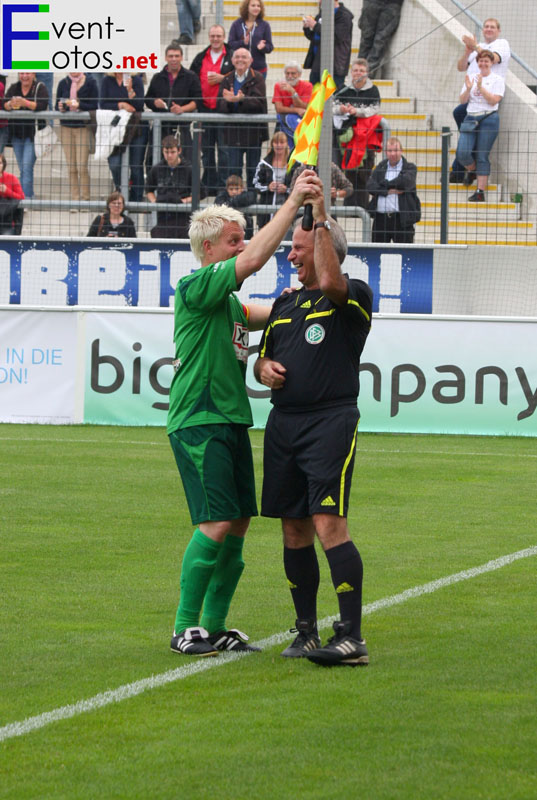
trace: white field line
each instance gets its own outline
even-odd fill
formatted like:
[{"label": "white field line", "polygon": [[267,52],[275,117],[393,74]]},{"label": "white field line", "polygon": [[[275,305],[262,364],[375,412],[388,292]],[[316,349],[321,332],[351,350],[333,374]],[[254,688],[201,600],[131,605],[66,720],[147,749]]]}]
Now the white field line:
[{"label": "white field line", "polygon": [[[537,458],[537,454],[513,452],[509,453],[466,451],[421,450],[377,448],[366,448],[358,446],[356,454],[378,453],[416,455],[451,456],[459,457],[464,456],[487,457],[513,457],[519,459],[529,458],[533,459]],[[0,437],[0,441],[29,442],[44,442],[52,444],[92,444],[116,446],[119,440],[109,440],[103,443],[103,440],[36,437]],[[121,443],[135,446],[162,447],[170,448],[166,437],[161,441],[151,441],[129,440]],[[263,445],[252,444],[252,449],[262,449]]]},{"label": "white field line", "polygon": [[[10,723],[0,728],[0,742],[29,733],[57,721],[70,718],[83,713],[92,711],[110,704],[121,702],[142,693],[191,676],[209,669],[220,667],[232,661],[247,657],[252,654],[236,654],[230,653],[214,658],[194,661],[176,669],[172,670],[100,693],[88,699],[28,718],[20,722]],[[451,585],[501,568],[517,560],[537,555],[537,545],[498,558],[481,565],[406,590],[402,592],[365,605],[363,609],[363,615],[370,614]],[[289,632],[285,630],[255,643],[262,648],[269,648],[289,639]],[[318,625],[320,629],[328,627],[336,617],[330,616],[319,621]]]}]

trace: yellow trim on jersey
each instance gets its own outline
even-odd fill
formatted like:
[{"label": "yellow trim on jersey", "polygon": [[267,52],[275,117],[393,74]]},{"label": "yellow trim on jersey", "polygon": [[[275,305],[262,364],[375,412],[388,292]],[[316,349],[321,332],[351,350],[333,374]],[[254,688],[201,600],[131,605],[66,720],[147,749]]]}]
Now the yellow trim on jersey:
[{"label": "yellow trim on jersey", "polygon": [[266,330],[259,356],[261,358],[265,357],[266,348],[267,342],[268,337],[273,327],[278,324],[291,323],[293,319],[289,318],[283,318],[281,319],[277,319],[271,322]]},{"label": "yellow trim on jersey", "polygon": [[370,317],[368,313],[361,307],[357,301],[348,298],[347,303],[350,304],[357,306],[360,311],[364,316],[369,323],[370,321]]},{"label": "yellow trim on jersey", "polygon": [[355,448],[356,438],[359,423],[357,423],[348,455],[344,463],[341,475],[340,484],[339,512],[339,516],[344,516],[344,499],[345,479],[346,471],[350,462]]},{"label": "yellow trim on jersey", "polygon": [[317,317],[329,316],[333,314],[334,314],[336,309],[335,308],[330,310],[319,312],[313,312],[309,314],[305,317],[306,320]]}]

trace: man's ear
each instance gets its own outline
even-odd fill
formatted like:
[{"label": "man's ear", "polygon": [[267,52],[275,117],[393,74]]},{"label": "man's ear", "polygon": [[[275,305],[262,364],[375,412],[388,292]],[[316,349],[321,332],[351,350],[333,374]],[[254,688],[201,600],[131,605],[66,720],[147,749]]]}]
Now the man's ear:
[{"label": "man's ear", "polygon": [[202,246],[204,254],[208,256],[212,255],[212,243],[207,239],[203,241]]}]

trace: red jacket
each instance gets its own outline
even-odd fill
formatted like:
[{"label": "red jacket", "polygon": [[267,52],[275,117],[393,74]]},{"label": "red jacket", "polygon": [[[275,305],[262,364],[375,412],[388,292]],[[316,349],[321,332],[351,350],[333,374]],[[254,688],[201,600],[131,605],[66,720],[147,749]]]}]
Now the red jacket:
[{"label": "red jacket", "polygon": [[4,171],[0,176],[0,197],[18,199],[24,199],[25,196],[18,178],[14,175]]},{"label": "red jacket", "polygon": [[382,115],[374,115],[370,117],[358,118],[353,126],[353,138],[348,142],[342,144],[344,151],[341,165],[343,169],[357,169],[361,164],[365,154],[366,149],[371,150],[378,151],[382,150],[383,136],[383,132],[380,124],[382,119]]}]

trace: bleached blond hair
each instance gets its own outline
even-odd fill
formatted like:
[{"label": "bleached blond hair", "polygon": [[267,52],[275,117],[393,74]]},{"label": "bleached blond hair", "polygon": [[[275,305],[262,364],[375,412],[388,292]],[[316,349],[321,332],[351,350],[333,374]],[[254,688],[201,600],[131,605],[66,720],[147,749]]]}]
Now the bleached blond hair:
[{"label": "bleached blond hair", "polygon": [[189,228],[189,236],[192,252],[198,261],[202,262],[204,254],[203,246],[203,242],[207,240],[213,244],[217,242],[223,231],[225,224],[230,222],[234,222],[240,225],[244,231],[246,227],[246,220],[242,213],[236,209],[223,205],[212,205],[192,213],[191,222]]}]

